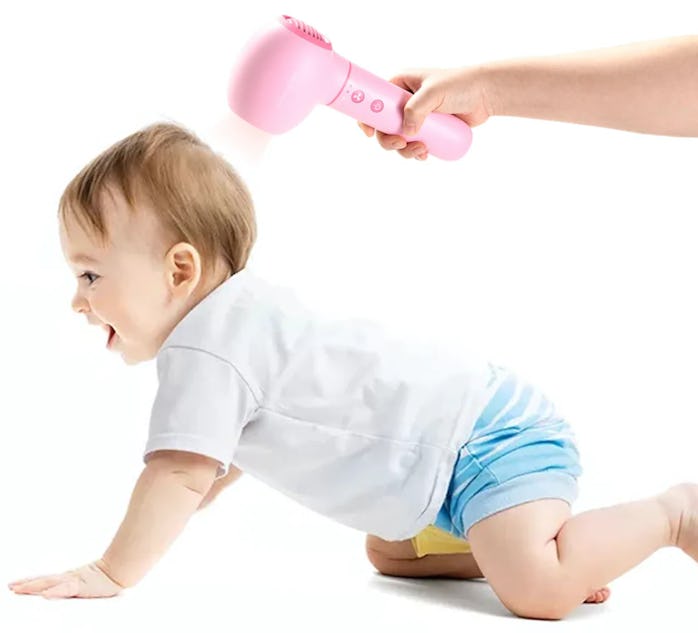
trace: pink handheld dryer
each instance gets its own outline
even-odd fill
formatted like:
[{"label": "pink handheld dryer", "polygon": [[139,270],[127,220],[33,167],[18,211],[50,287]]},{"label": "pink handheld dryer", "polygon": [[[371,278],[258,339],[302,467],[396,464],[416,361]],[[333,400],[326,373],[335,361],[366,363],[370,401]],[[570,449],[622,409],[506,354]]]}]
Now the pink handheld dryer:
[{"label": "pink handheld dryer", "polygon": [[440,158],[452,160],[462,157],[470,147],[472,136],[470,128],[464,121],[452,115],[437,113],[429,114],[416,136],[402,135],[403,108],[411,93],[353,64],[333,51],[330,41],[313,28],[294,18],[283,15],[268,28],[259,33],[246,47],[231,74],[228,93],[228,103],[233,112],[257,128],[273,134],[286,132],[302,121],[317,104],[325,104],[388,134],[401,134],[407,141],[420,140],[427,146],[429,153]]}]

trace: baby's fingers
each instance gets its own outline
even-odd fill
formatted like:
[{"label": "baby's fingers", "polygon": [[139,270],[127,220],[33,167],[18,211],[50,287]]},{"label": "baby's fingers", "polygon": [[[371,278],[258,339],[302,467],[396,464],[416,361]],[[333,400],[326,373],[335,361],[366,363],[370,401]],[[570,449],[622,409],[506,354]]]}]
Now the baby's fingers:
[{"label": "baby's fingers", "polygon": [[12,591],[19,594],[38,594],[60,583],[65,579],[61,576],[44,576],[31,580],[14,584],[11,587]]},{"label": "baby's fingers", "polygon": [[43,576],[32,576],[34,577],[29,577],[11,582],[8,585],[9,588],[12,589],[17,586],[26,583],[43,578],[45,577]]}]

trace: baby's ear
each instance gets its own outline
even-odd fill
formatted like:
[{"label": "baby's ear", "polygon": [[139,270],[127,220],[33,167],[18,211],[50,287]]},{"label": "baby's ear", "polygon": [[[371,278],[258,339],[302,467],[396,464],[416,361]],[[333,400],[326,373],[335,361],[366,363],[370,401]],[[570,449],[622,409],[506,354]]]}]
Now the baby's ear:
[{"label": "baby's ear", "polygon": [[201,277],[201,258],[196,248],[190,244],[185,242],[180,242],[171,247],[166,256],[166,263],[168,279],[171,289],[176,292],[183,290],[188,294],[196,287]]}]

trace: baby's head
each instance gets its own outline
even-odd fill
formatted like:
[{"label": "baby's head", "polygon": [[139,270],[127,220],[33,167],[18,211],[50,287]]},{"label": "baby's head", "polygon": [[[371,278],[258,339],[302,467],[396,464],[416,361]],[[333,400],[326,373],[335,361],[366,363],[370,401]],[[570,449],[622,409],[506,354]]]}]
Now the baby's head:
[{"label": "baby's head", "polygon": [[116,143],[88,164],[69,184],[61,197],[58,214],[61,245],[67,262],[77,278],[77,289],[72,301],[73,310],[85,315],[89,323],[103,327],[107,333],[108,347],[119,352],[129,365],[154,358],[174,326],[202,299],[231,275],[244,268],[256,236],[256,227],[252,202],[245,185],[228,163],[187,130],[173,124],[156,124],[135,133]]}]

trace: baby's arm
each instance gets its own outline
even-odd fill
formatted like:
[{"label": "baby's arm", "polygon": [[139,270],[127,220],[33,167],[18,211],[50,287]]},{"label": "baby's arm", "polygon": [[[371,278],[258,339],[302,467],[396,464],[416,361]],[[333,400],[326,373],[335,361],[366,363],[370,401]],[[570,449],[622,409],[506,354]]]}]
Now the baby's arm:
[{"label": "baby's arm", "polygon": [[226,488],[237,480],[242,475],[242,471],[231,464],[229,468],[228,472],[225,476],[215,480],[213,484],[199,506],[199,510],[207,506]]},{"label": "baby's arm", "polygon": [[673,135],[698,136],[698,36],[684,36],[574,54],[496,62],[485,65],[485,71],[489,76],[490,98],[493,114],[537,118],[571,122],[651,133]]},{"label": "baby's arm", "polygon": [[62,574],[38,577],[11,583],[10,588],[17,593],[41,595],[53,598],[78,597],[106,597],[114,595],[122,589],[137,584],[163,555],[195,512],[214,481],[219,462],[201,455],[177,451],[157,451],[152,453],[134,488],[126,515],[111,544],[101,559],[83,567]]},{"label": "baby's arm", "polygon": [[219,462],[200,455],[176,451],[157,451],[151,455],[135,486],[126,515],[111,544],[101,559],[104,572],[124,588],[138,583],[161,557],[180,533],[213,484]]}]

